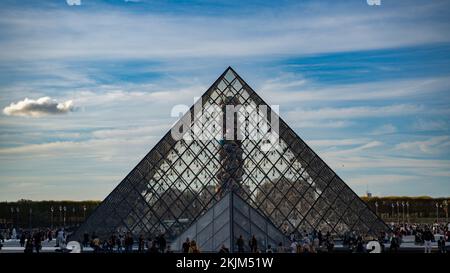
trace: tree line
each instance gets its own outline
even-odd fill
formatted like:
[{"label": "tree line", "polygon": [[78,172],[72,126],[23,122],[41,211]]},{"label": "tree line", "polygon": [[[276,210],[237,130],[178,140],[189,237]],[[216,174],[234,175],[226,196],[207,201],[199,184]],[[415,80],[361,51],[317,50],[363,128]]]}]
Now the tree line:
[{"label": "tree line", "polygon": [[98,205],[100,201],[91,200],[83,201],[71,201],[67,200],[59,201],[50,200],[46,201],[34,201],[22,199],[15,202],[0,202],[0,226],[3,228],[12,226],[22,228],[30,228],[72,226],[76,226],[83,222],[92,212]]}]

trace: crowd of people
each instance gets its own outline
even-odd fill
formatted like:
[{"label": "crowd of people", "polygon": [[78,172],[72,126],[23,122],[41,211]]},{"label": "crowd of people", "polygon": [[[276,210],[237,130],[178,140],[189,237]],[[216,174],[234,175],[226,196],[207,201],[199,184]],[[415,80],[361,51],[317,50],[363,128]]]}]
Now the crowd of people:
[{"label": "crowd of people", "polygon": [[[305,231],[299,235],[291,235],[291,245],[284,245],[283,242],[279,242],[274,248],[271,244],[263,245],[262,246],[254,234],[247,240],[241,235],[236,239],[235,246],[235,250],[239,253],[246,253],[244,252],[253,253],[307,253],[328,252],[332,252],[334,248],[334,242],[330,232],[323,235],[320,231],[316,232],[308,233]],[[182,245],[180,251],[184,253],[201,253],[200,249],[195,240],[190,240],[188,237]],[[224,244],[222,244],[218,252],[221,253],[230,253],[229,247]]]},{"label": "crowd of people", "polygon": [[[391,224],[391,232],[383,232],[376,238],[365,238],[355,232],[347,232],[340,238],[334,238],[330,232],[323,233],[315,230],[308,232],[306,230],[290,236],[290,245],[285,245],[281,242],[275,246],[262,244],[255,235],[245,238],[241,235],[236,239],[233,246],[222,245],[219,252],[224,253],[230,252],[229,246],[239,253],[247,252],[256,253],[308,253],[331,252],[335,251],[335,243],[342,244],[343,248],[351,252],[359,253],[370,252],[366,248],[367,242],[375,240],[379,242],[382,252],[398,252],[406,236],[413,236],[415,245],[424,247],[424,253],[431,253],[433,243],[437,243],[439,253],[447,253],[446,242],[450,240],[450,234],[449,225],[443,224],[438,225],[412,224]],[[173,252],[163,233],[154,237],[141,235],[136,237],[130,232],[115,232],[105,240],[94,234],[85,234],[81,243],[84,248],[90,247],[95,252],[108,252],[129,253],[133,252],[162,253],[168,253]],[[41,252],[43,242],[55,240],[55,246],[64,249],[67,243],[67,232],[64,228],[50,229],[17,230],[13,228],[0,230],[0,247],[5,240],[12,239],[17,240],[26,253]],[[201,253],[200,248],[195,240],[187,238],[180,248],[174,251],[185,253]]]},{"label": "crowd of people", "polygon": [[24,252],[27,253],[40,252],[42,248],[42,243],[45,241],[51,242],[52,240],[56,240],[56,246],[62,249],[65,248],[66,241],[67,235],[64,228],[54,229],[46,228],[48,229],[29,229],[31,230],[21,229],[17,230],[14,228],[10,229],[3,229],[0,233],[0,245],[1,247],[5,240],[18,240],[20,247],[24,247]]},{"label": "crowd of people", "polygon": [[[127,253],[136,252],[142,253],[146,252],[151,253],[168,253],[172,252],[170,245],[167,242],[164,233],[162,233],[158,236],[154,237],[147,237],[147,239],[144,235],[140,235],[135,241],[131,232],[118,232],[112,234],[108,239],[102,240],[94,232],[91,236],[87,233],[84,234],[82,243],[83,247],[91,247],[94,252],[105,252],[109,253],[113,252],[122,253]],[[137,248],[136,250],[132,247],[137,243]]]},{"label": "crowd of people", "polygon": [[397,251],[403,241],[404,236],[414,236],[414,244],[420,246],[424,246],[425,253],[431,253],[432,247],[432,243],[437,241],[438,248],[438,252],[443,253],[447,252],[446,246],[446,242],[450,241],[450,224],[440,224],[404,224],[392,225],[392,232],[389,237],[387,233],[383,241],[384,242],[390,242],[390,251]]}]

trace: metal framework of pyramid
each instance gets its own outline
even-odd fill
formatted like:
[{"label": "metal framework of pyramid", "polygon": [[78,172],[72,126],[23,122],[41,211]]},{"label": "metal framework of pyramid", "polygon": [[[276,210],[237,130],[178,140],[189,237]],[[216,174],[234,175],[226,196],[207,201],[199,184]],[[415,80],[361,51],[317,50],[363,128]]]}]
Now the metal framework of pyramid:
[{"label": "metal framework of pyramid", "polygon": [[238,252],[237,242],[240,235],[244,240],[244,251],[249,253],[250,249],[248,242],[254,235],[257,241],[259,249],[266,249],[270,245],[274,250],[279,243],[285,246],[290,244],[290,240],[269,220],[257,210],[248,204],[235,192],[231,191],[224,196],[212,207],[185,231],[174,240],[171,246],[173,250],[182,250],[182,245],[186,239],[195,240],[197,245],[202,252],[218,252],[223,245],[232,252]]},{"label": "metal framework of pyramid", "polygon": [[[306,231],[319,230],[339,236],[350,230],[359,234],[376,236],[389,228],[293,130],[281,119],[230,66],[224,72],[180,120],[174,125],[181,132],[187,128],[198,128],[184,131],[182,139],[175,139],[170,130],[105,199],[71,237],[81,239],[84,233],[94,233],[104,238],[115,232],[131,231],[135,235],[155,236],[164,232],[169,240],[174,240],[230,191],[236,192],[248,204],[265,216],[282,234],[291,235]],[[230,135],[221,124],[230,122],[229,116],[216,114],[217,109],[225,109],[225,105],[244,105],[235,113],[234,126],[236,132]],[[267,132],[278,137],[275,143],[263,138],[250,137],[260,132],[261,128],[268,128]],[[274,119],[279,122],[277,131],[271,129]],[[267,106],[267,114],[260,110],[261,106]],[[194,111],[199,105],[202,111]]]}]

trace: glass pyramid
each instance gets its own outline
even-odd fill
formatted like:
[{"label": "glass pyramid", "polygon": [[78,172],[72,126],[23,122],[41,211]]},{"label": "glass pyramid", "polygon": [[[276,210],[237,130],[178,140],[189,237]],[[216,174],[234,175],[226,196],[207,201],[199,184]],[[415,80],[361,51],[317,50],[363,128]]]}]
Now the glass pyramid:
[{"label": "glass pyramid", "polygon": [[389,230],[386,225],[339,177],[245,82],[230,66],[225,71],[190,109],[105,199],[72,236],[80,240],[85,232],[105,237],[115,232],[130,231],[137,236],[143,234],[152,237],[164,232],[169,240],[175,239],[230,191],[236,192],[248,204],[263,214],[279,230],[287,236],[315,229],[341,236],[347,231],[354,231],[360,234],[376,236],[379,232]]},{"label": "glass pyramid", "polygon": [[212,207],[177,238],[173,241],[171,247],[175,250],[181,250],[182,246],[186,239],[195,240],[197,244],[202,252],[218,252],[223,245],[231,250],[231,252],[238,252],[237,242],[240,235],[244,240],[244,251],[249,252],[250,250],[248,242],[254,235],[257,240],[258,249],[263,250],[267,249],[269,244],[275,250],[279,243],[287,247],[290,243],[289,239],[280,231],[261,213],[248,204],[237,194],[233,190],[224,196]]}]

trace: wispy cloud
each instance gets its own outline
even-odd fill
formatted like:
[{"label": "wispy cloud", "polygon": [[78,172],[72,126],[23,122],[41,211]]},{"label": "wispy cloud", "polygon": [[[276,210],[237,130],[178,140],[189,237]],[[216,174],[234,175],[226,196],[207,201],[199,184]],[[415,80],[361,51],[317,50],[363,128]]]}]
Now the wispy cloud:
[{"label": "wispy cloud", "polygon": [[381,126],[374,129],[370,134],[375,135],[379,135],[392,134],[397,132],[397,127],[391,124],[385,124]]},{"label": "wispy cloud", "polygon": [[419,118],[413,125],[413,129],[420,131],[433,131],[446,130],[450,127],[448,122],[444,120],[440,119],[427,119]]},{"label": "wispy cloud", "polygon": [[432,137],[428,139],[421,141],[404,142],[397,144],[395,148],[399,150],[403,150],[412,153],[418,153],[433,154],[446,153],[450,147],[450,136],[435,136],[437,137]]},{"label": "wispy cloud", "polygon": [[446,92],[450,82],[450,77],[419,78],[396,80],[387,80],[383,81],[334,85],[333,86],[321,85],[303,78],[299,78],[291,75],[272,79],[262,84],[260,88],[262,94],[273,99],[274,103],[290,103],[294,102],[305,103],[316,101],[324,102],[329,101],[358,101],[383,100],[405,98],[409,99],[426,95],[433,93]]},{"label": "wispy cloud", "polygon": [[330,139],[310,140],[309,139],[308,144],[319,147],[340,146],[351,146],[356,145],[365,144],[369,142],[368,139],[360,138],[356,139]]},{"label": "wispy cloud", "polygon": [[330,108],[325,108],[306,110],[299,109],[287,112],[287,116],[292,119],[296,118],[300,120],[333,120],[352,119],[376,117],[404,116],[425,111],[423,106],[403,104],[393,105],[376,107],[372,106],[354,107]]},{"label": "wispy cloud", "polygon": [[77,6],[81,5],[81,0],[66,0],[66,3],[70,6]]},{"label": "wispy cloud", "polygon": [[[412,7],[405,5],[397,8],[402,12],[387,12],[383,9],[371,10],[364,9],[354,10],[343,5],[335,10],[306,4],[302,7],[292,6],[276,13],[259,15],[223,17],[187,14],[167,15],[151,13],[136,13],[132,16],[127,12],[110,11],[106,13],[107,6],[97,10],[84,11],[76,9],[67,11],[38,9],[17,11],[12,14],[4,12],[0,21],[1,29],[9,29],[8,38],[1,41],[0,60],[15,60],[75,58],[148,58],[205,57],[220,56],[224,57],[251,56],[260,56],[274,54],[309,54],[398,47],[441,42],[448,42],[448,30],[445,25],[429,23],[426,19],[420,24],[415,23],[418,18],[427,18],[440,10],[440,5],[425,8],[421,5]],[[399,22],[399,13],[403,16]],[[383,27],[378,23],[383,20]],[[72,0],[71,4],[80,2]],[[318,11],[309,13],[310,9]]]}]

